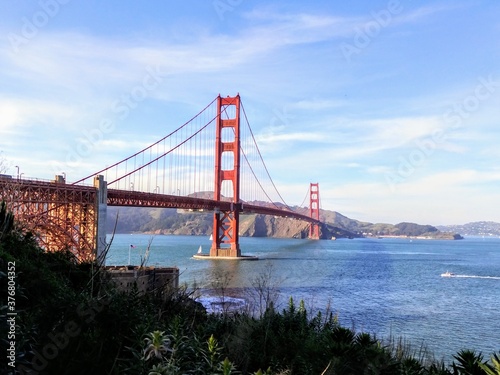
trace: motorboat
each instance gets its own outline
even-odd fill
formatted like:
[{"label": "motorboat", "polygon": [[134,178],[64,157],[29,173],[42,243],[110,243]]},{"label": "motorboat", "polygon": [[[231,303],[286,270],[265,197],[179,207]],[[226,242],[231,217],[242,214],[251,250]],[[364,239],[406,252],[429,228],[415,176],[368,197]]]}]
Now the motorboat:
[{"label": "motorboat", "polygon": [[448,271],[445,271],[447,272],[441,274],[441,277],[453,277],[455,274]]}]

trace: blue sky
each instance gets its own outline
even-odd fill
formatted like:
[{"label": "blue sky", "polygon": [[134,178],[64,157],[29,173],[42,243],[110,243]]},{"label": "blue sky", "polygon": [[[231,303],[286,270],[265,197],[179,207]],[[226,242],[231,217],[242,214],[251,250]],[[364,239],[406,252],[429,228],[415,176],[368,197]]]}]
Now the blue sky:
[{"label": "blue sky", "polygon": [[[218,95],[240,94],[268,168],[288,204],[301,204],[309,182],[320,182],[321,206],[363,221],[396,223],[407,220],[424,224],[457,224],[478,220],[500,221],[500,127],[500,3],[492,1],[375,1],[331,2],[225,0],[168,2],[44,0],[0,2],[0,150],[9,174],[17,174],[16,164],[25,177],[52,178],[56,171],[65,171],[71,181],[93,172],[140,149],[186,121]],[[86,133],[99,128],[104,118],[113,120],[113,128],[76,161],[67,156],[80,145]],[[147,79],[148,94],[124,116],[117,116],[116,102]]]}]

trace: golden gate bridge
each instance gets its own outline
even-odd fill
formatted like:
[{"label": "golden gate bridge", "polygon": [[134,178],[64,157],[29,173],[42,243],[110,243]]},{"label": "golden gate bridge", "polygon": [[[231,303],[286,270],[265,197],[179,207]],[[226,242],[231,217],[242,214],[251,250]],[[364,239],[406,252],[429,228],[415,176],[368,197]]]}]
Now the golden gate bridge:
[{"label": "golden gate bridge", "polygon": [[94,260],[102,254],[106,246],[106,219],[108,206],[155,207],[213,211],[213,234],[209,257],[220,258],[242,258],[239,242],[239,214],[260,214],[287,217],[310,223],[309,238],[320,239],[319,196],[319,183],[309,183],[309,211],[298,212],[287,205],[275,185],[264,162],[239,95],[232,97],[223,97],[219,95],[194,117],[155,143],[116,163],[71,183],[67,183],[64,176],[58,176],[52,181],[5,176],[0,177],[0,200],[5,200],[20,225],[36,234],[42,247],[49,251],[69,249],[82,261]]}]

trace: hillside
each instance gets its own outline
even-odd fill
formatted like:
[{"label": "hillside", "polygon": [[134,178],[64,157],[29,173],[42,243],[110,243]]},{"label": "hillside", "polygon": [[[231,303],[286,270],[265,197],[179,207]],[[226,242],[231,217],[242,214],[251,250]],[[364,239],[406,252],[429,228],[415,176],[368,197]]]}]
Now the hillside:
[{"label": "hillside", "polygon": [[489,221],[479,221],[475,222],[472,222],[460,225],[436,226],[440,231],[453,232],[457,232],[462,234],[466,236],[500,236],[500,223]]},{"label": "hillside", "polygon": [[[188,235],[210,235],[212,231],[212,214],[204,212],[198,213],[173,209],[147,208],[109,207],[107,228],[111,233],[118,213],[117,233],[141,232],[159,234]],[[432,226],[405,222],[397,224],[373,223],[363,222],[349,218],[335,211],[320,210],[320,218],[325,224],[322,228],[322,238],[348,238],[361,237],[402,236],[454,239],[461,238],[453,233],[445,233]],[[308,223],[288,218],[260,215],[242,215],[240,225],[240,236],[262,237],[306,238],[309,230]],[[307,208],[292,207],[295,211],[307,214]]]},{"label": "hillside", "polygon": [[[118,213],[117,233],[143,232],[157,234],[184,235],[202,235],[209,236],[212,232],[212,223],[213,217],[211,213],[193,213],[172,209],[142,208],[123,208],[109,207],[107,227],[108,232],[112,231]],[[241,215],[240,226],[240,235],[252,237],[306,238],[309,230],[308,223],[288,218],[260,215]],[[357,235],[351,231],[331,225],[326,225],[322,231],[324,238],[339,237],[352,237]]]}]

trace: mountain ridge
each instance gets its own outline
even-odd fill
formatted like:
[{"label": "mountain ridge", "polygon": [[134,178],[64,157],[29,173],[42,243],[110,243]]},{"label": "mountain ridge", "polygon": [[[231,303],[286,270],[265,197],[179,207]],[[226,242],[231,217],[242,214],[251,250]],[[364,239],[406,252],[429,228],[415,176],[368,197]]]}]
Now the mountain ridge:
[{"label": "mountain ridge", "polygon": [[[125,233],[138,232],[156,234],[191,235],[202,235],[207,236],[212,233],[213,217],[211,212],[201,212],[172,209],[124,207],[108,207],[108,217],[107,226],[108,232],[112,232],[118,214],[118,220],[116,228],[116,233]],[[435,226],[404,222],[395,224],[364,222],[349,218],[335,211],[325,210],[320,210],[320,219],[323,223],[321,230],[322,238],[330,239],[341,238],[374,237],[412,237],[442,239],[462,239],[458,232],[440,230]],[[240,214],[240,236],[267,237],[307,238],[309,231],[309,223],[289,218],[275,216],[254,214]],[[295,211],[304,214],[308,214],[308,208],[290,207]]]}]

